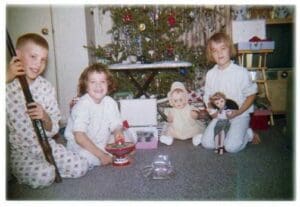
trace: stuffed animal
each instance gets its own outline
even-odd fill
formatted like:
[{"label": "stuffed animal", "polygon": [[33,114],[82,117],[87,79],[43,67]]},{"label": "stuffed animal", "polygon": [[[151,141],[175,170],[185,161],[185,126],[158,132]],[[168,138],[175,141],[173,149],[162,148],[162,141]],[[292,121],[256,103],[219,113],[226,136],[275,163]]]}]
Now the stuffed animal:
[{"label": "stuffed animal", "polygon": [[210,97],[210,105],[214,108],[208,108],[208,111],[211,115],[216,113],[217,111],[217,121],[214,129],[215,143],[215,152],[221,155],[224,153],[224,142],[226,135],[229,130],[230,126],[230,122],[228,118],[227,119],[227,114],[233,113],[232,112],[232,110],[236,110],[239,108],[236,102],[230,99],[226,99],[226,97],[223,93],[219,92],[217,92]]},{"label": "stuffed animal", "polygon": [[168,123],[165,130],[160,138],[160,141],[165,144],[170,145],[172,144],[174,139],[185,140],[192,138],[192,141],[195,146],[199,145],[201,141],[202,133],[204,129],[204,125],[201,121],[197,120],[198,116],[198,109],[188,104],[188,93],[184,85],[180,82],[174,82],[171,87],[171,89],[168,93],[167,98],[168,96],[169,103],[172,108],[165,109],[165,115],[166,113]]}]

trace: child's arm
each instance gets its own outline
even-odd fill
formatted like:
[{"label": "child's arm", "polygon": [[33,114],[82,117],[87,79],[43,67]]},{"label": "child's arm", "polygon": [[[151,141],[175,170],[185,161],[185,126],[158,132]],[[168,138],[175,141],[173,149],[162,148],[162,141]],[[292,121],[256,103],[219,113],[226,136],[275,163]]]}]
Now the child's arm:
[{"label": "child's arm", "polygon": [[8,66],[8,68],[6,74],[6,83],[8,83],[12,81],[16,78],[16,76],[24,75],[25,74],[23,65],[20,61],[18,57],[13,57],[10,62]]},{"label": "child's arm", "polygon": [[227,115],[228,118],[231,119],[241,114],[247,110],[253,103],[255,99],[256,95],[254,94],[249,96],[248,96],[244,102],[238,110],[232,110],[231,114]]},{"label": "child's arm", "polygon": [[74,132],[75,142],[85,149],[94,155],[100,160],[102,165],[106,165],[112,163],[112,157],[108,154],[103,151],[94,144],[88,137],[84,132]]}]

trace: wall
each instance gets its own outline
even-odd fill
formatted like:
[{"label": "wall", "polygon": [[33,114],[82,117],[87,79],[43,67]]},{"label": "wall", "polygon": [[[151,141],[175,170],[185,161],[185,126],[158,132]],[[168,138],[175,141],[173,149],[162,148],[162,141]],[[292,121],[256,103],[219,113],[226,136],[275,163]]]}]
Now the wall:
[{"label": "wall", "polygon": [[56,60],[57,74],[57,84],[60,108],[62,113],[62,124],[66,123],[69,112],[69,103],[74,96],[76,96],[77,86],[78,79],[82,71],[88,64],[88,55],[87,50],[83,46],[87,44],[86,29],[85,14],[85,10],[83,5],[76,6],[52,6],[52,20],[54,31],[54,40]]},{"label": "wall", "polygon": [[[49,49],[47,69],[43,75],[57,88],[56,75],[55,60],[53,44],[52,26],[51,17],[50,6],[40,6],[38,7],[14,5],[13,6],[9,5],[6,11],[7,17],[6,22],[6,26],[9,32],[12,39],[14,46],[17,39],[20,35],[27,33],[33,33],[31,32],[37,33],[43,36],[47,40],[49,45]],[[49,30],[48,34],[42,34],[41,30],[44,28]]]}]

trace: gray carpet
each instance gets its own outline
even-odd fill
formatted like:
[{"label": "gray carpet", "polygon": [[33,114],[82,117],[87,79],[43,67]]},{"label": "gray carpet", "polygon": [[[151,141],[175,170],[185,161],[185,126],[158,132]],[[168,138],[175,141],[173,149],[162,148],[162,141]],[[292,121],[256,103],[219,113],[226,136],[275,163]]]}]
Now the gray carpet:
[{"label": "gray carpet", "polygon": [[[286,135],[284,124],[278,124],[267,131],[259,131],[263,143],[256,145],[248,144],[246,149],[236,154],[225,153],[223,156],[215,155],[213,151],[204,149],[200,146],[194,147],[190,141],[175,141],[172,146],[159,145],[158,149],[152,150],[138,150],[134,156],[133,164],[127,167],[121,168],[116,168],[112,166],[104,167],[98,167],[88,172],[84,177],[77,179],[63,179],[62,183],[55,183],[48,188],[40,189],[32,189],[27,186],[17,184],[14,178],[7,183],[7,200],[133,200],[176,200],[187,201],[196,200],[200,201],[207,200],[294,200],[294,185],[295,181],[294,168],[293,138]],[[154,156],[160,154],[168,154],[176,173],[172,179],[168,180],[152,180],[143,176],[141,172],[142,167],[149,164],[153,161]]]}]

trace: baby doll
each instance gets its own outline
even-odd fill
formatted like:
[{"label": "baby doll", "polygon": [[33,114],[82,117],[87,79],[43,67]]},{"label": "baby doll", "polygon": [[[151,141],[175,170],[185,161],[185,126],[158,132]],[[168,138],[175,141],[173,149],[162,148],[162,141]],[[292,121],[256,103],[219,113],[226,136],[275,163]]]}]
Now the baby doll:
[{"label": "baby doll", "polygon": [[181,82],[174,82],[171,87],[171,89],[168,95],[168,99],[170,104],[173,108],[166,109],[165,114],[166,113],[168,122],[166,130],[160,138],[160,141],[165,144],[170,145],[172,144],[174,139],[185,140],[191,138],[194,146],[197,146],[201,141],[202,133],[204,129],[204,124],[198,120],[197,121],[198,115],[197,109],[188,104],[188,93],[184,86]]},{"label": "baby doll", "polygon": [[209,114],[215,114],[217,111],[217,121],[214,129],[215,143],[215,152],[221,155],[224,153],[224,141],[227,133],[230,127],[230,121],[227,117],[227,114],[229,114],[233,111],[230,110],[235,110],[239,109],[237,103],[232,100],[228,99],[226,99],[226,97],[223,93],[219,92],[217,92],[210,97],[210,105],[216,109],[208,109]]}]

